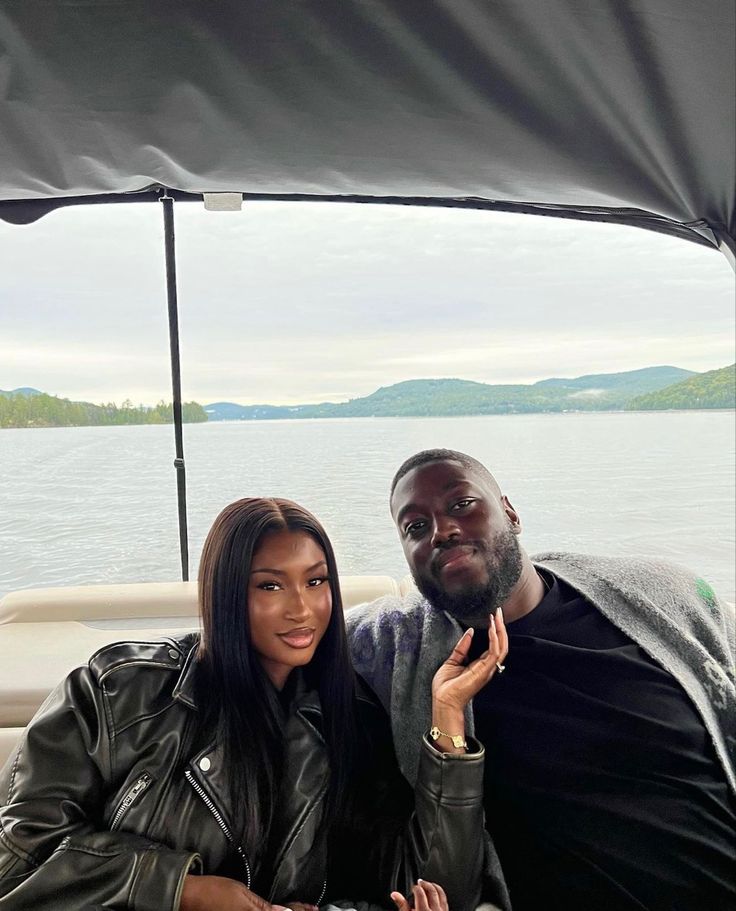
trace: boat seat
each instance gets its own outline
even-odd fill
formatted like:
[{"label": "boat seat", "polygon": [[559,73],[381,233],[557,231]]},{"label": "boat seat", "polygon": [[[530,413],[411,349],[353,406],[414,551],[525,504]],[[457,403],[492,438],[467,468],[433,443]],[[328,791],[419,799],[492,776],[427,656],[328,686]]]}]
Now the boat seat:
[{"label": "boat seat", "polygon": [[[13,592],[0,599],[0,768],[13,751],[23,730],[53,688],[74,668],[84,664],[94,652],[108,644],[125,639],[141,640],[180,634],[198,627],[197,582],[170,582],[46,588]],[[400,583],[389,576],[341,576],[341,587],[345,609],[387,594],[399,595],[408,583],[404,580]]]}]

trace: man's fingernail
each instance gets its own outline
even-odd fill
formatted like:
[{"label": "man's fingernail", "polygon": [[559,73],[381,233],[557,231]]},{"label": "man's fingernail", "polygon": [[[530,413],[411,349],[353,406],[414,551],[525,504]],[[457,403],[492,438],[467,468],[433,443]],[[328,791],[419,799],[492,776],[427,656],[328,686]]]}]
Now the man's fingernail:
[{"label": "man's fingernail", "polygon": [[500,617],[500,618],[503,622],[503,611],[501,607],[498,608],[498,613]]}]

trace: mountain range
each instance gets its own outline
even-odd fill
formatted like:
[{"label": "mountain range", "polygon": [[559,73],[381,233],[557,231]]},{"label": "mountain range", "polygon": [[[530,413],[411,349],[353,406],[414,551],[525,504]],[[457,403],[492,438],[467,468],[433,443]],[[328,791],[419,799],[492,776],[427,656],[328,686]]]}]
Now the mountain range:
[{"label": "mountain range", "polygon": [[[228,420],[259,420],[305,418],[432,416],[581,411],[601,411],[662,408],[735,408],[734,366],[700,374],[674,366],[655,366],[638,370],[607,374],[594,374],[571,378],[550,378],[532,384],[494,385],[459,379],[416,379],[382,387],[369,395],[352,399],[347,402],[281,406],[262,404],[245,406],[229,402],[216,402],[203,406],[209,421]],[[690,383],[684,391],[671,400],[682,404],[658,405],[647,397],[678,388],[684,383]],[[712,394],[717,385],[719,395]]]},{"label": "mountain range", "polygon": [[[669,366],[648,367],[640,370],[566,378],[553,377],[532,384],[494,385],[453,378],[409,380],[380,388],[371,394],[341,403],[328,402],[293,406],[279,406],[267,404],[245,406],[229,402],[216,402],[203,407],[195,402],[183,403],[184,422],[355,417],[398,417],[639,410],[736,409],[736,364],[721,369],[700,373]],[[119,408],[113,403],[98,405],[50,396],[30,386],[7,391],[0,389],[0,427],[78,426],[119,424],[170,423],[173,419],[171,405],[161,402],[155,407],[135,406],[126,400]]]}]

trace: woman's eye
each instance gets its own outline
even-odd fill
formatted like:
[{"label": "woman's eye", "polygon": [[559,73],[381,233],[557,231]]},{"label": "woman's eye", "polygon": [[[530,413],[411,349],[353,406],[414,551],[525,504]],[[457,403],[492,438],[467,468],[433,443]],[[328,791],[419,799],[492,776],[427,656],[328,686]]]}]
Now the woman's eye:
[{"label": "woman's eye", "polygon": [[277,591],[280,587],[277,582],[267,581],[269,582],[263,582],[258,584],[258,588],[265,591]]},{"label": "woman's eye", "polygon": [[321,585],[329,581],[329,576],[323,576],[310,579],[307,583],[309,587],[316,587]]}]

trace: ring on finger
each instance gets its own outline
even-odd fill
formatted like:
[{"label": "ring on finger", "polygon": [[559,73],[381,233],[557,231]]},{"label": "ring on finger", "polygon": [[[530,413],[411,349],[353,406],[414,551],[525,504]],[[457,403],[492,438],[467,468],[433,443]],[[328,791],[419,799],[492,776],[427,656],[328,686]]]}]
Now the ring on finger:
[{"label": "ring on finger", "polygon": [[496,662],[496,667],[499,673],[500,674],[504,672],[506,668],[505,665],[499,662]]}]

